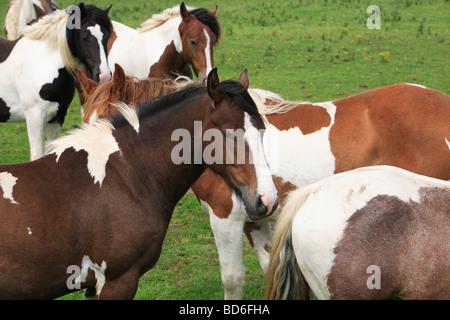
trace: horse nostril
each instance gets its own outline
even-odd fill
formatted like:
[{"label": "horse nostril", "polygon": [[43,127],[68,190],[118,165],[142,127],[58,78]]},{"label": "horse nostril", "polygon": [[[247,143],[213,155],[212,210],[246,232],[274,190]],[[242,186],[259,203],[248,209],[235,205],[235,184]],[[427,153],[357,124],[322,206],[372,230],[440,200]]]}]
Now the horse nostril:
[{"label": "horse nostril", "polygon": [[262,197],[259,193],[256,198],[256,208],[259,214],[262,215],[266,214],[268,207],[264,204],[262,200]]}]

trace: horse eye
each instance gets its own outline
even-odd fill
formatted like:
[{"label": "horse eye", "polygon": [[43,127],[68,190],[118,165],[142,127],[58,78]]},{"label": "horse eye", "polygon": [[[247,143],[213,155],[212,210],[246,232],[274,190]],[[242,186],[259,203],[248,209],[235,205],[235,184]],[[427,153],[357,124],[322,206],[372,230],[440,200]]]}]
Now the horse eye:
[{"label": "horse eye", "polygon": [[191,39],[190,42],[192,45],[197,46],[197,42],[195,40]]}]

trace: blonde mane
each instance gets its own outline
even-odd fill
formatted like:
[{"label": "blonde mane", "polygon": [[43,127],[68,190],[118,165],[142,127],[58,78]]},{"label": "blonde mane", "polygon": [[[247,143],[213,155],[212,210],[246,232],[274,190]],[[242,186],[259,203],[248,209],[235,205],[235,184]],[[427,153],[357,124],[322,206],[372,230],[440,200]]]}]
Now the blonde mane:
[{"label": "blonde mane", "polygon": [[82,63],[77,58],[73,56],[68,46],[66,36],[66,25],[69,14],[63,10],[57,10],[52,13],[45,16],[40,19],[35,23],[30,26],[25,27],[22,31],[23,36],[27,39],[45,41],[50,48],[55,49],[59,49],[64,65],[67,70],[72,77],[76,78],[76,71]]},{"label": "blonde mane", "polygon": [[[253,88],[247,90],[254,101],[257,107],[260,114],[262,115],[279,114],[286,113],[294,109],[301,104],[306,104],[309,102],[301,101],[288,101],[284,100],[281,96],[275,93],[261,89]],[[265,101],[270,100],[271,104],[266,106]]]},{"label": "blonde mane", "polygon": [[[160,26],[169,20],[173,18],[181,16],[180,15],[180,6],[178,5],[171,8],[165,9],[162,13],[158,14],[153,14],[151,18],[142,23],[140,28],[136,29],[141,33],[142,33],[150,31]],[[186,6],[187,10],[190,11],[195,9],[197,8],[193,7]]]},{"label": "blonde mane", "polygon": [[[9,9],[6,15],[5,20],[5,27],[7,31],[7,40],[16,40],[20,35],[20,30],[18,25],[19,21],[19,14],[22,10],[22,12],[26,18],[25,24],[37,18],[32,1],[30,0],[12,0],[9,6]],[[23,8],[23,10],[20,9]]]}]

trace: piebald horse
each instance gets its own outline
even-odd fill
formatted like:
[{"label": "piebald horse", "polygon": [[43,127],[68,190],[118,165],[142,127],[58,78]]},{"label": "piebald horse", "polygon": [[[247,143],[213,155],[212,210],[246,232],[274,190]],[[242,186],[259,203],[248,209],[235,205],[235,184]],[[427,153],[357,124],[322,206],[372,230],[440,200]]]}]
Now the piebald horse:
[{"label": "piebald horse", "polygon": [[192,8],[187,9],[183,2],[181,5],[166,10],[160,14],[156,14],[142,24],[140,28],[136,30],[118,22],[113,22],[116,37],[109,54],[110,69],[114,71],[115,63],[121,65],[127,75],[139,78],[154,77],[162,78],[169,77],[173,78],[182,75],[192,77],[189,64],[191,65],[200,82],[204,80],[213,67],[213,48],[220,38],[221,32],[220,25],[215,15],[217,7],[211,11],[200,8],[196,9]]},{"label": "piebald horse", "polygon": [[[207,167],[220,176],[239,194],[244,197],[247,212],[253,219],[269,215],[277,208],[277,194],[262,148],[262,135],[264,123],[247,91],[248,79],[245,72],[239,81],[220,81],[215,68],[209,74],[206,86],[187,88],[136,109],[125,105],[117,105],[123,114],[110,121],[98,120],[52,142],[48,155],[30,163],[0,166],[0,189],[3,193],[0,203],[0,299],[54,298],[73,291],[86,288],[85,296],[103,299],[132,299],[137,289],[139,277],[153,267],[159,258],[163,241],[175,206],[192,184]],[[187,162],[175,163],[174,152],[179,144],[178,133],[191,137],[190,141],[183,140],[193,152],[188,154]],[[216,148],[217,161],[207,162],[208,137],[211,133],[224,148]],[[239,130],[243,133],[243,149],[233,142],[233,134]],[[246,161],[237,162],[241,151]]]},{"label": "piebald horse", "polygon": [[79,66],[84,65],[92,75],[95,82],[104,82],[110,79],[111,72],[108,66],[106,52],[107,43],[112,31],[111,21],[108,16],[109,8],[104,11],[94,6],[80,4],[78,7],[80,15],[80,28],[73,28],[68,25],[69,15],[66,11],[58,10],[51,14],[44,16],[37,22],[23,29],[23,37],[14,41],[0,39],[0,107],[0,122],[19,122],[26,121],[30,146],[31,160],[37,159],[43,155],[43,128],[46,123],[45,138],[50,141],[56,138],[64,121],[67,110],[73,98],[75,87],[73,78]]},{"label": "piebald horse", "polygon": [[361,168],[331,176],[309,186],[296,190],[289,194],[276,223],[266,289],[266,299],[309,299],[309,288],[318,299],[450,299],[450,182],[415,174],[396,167],[382,166]]},{"label": "piebald horse", "polygon": [[[283,100],[279,95],[259,89],[248,89],[266,123],[266,131],[263,142],[275,183],[283,200],[287,191],[310,184],[330,175],[362,166],[388,164],[399,166],[419,173],[446,180],[450,179],[450,144],[447,139],[450,135],[450,125],[446,120],[450,115],[450,99],[447,95],[421,86],[406,84],[397,84],[362,93],[348,98],[321,103],[292,102]],[[209,215],[218,250],[226,299],[241,299],[243,295],[244,269],[242,262],[243,232],[249,238],[264,272],[267,272],[272,239],[271,224],[273,217],[255,221],[248,218],[239,195],[231,191],[220,177],[207,170],[192,187],[203,208]],[[96,117],[108,117],[110,110],[108,101],[122,101],[136,105],[148,98],[147,90],[135,90],[141,81],[129,81],[137,85],[127,86],[123,75],[117,74],[117,80],[101,86],[84,82],[92,97],[85,110]],[[89,122],[89,116],[84,121]]]},{"label": "piebald horse", "polygon": [[15,40],[20,37],[23,28],[35,22],[44,16],[54,11],[59,9],[58,5],[52,0],[12,0],[6,9],[5,24],[5,34],[8,40]]}]

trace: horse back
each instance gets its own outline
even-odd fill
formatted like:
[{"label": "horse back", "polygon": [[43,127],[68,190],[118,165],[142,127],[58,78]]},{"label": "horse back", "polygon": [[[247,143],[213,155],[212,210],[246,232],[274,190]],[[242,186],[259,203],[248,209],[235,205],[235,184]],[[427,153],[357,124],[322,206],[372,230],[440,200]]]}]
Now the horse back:
[{"label": "horse back", "polygon": [[377,165],[393,165],[420,174],[447,180],[450,179],[450,113],[450,96],[435,90],[419,86],[407,84],[396,84],[376,89],[333,102],[336,106],[335,123],[331,129],[329,138],[332,152],[336,159],[335,173],[351,170],[362,166]]}]

